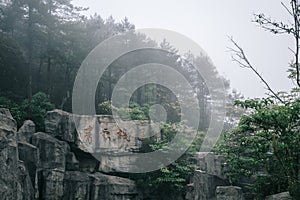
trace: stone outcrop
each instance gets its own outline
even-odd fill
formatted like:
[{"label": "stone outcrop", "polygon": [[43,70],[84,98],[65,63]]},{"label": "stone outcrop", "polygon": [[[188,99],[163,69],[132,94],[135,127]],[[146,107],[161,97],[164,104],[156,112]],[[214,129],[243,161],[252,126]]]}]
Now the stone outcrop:
[{"label": "stone outcrop", "polygon": [[[115,172],[117,168],[122,171],[129,171],[128,169],[134,161],[135,157],[131,156],[133,152],[138,150],[142,144],[141,139],[147,137],[156,135],[158,140],[160,137],[159,125],[151,124],[147,121],[128,121],[116,122],[112,116],[106,115],[87,116],[83,115],[75,115],[59,110],[53,110],[55,111],[48,112],[45,121],[45,127],[46,133],[60,140],[68,142],[72,148],[85,153],[92,154],[100,161],[100,163],[94,162],[90,159],[83,164],[79,164],[80,168],[84,168],[88,171],[93,171],[93,168],[97,167],[97,170],[103,171],[108,173]],[[80,159],[81,155],[77,155],[78,159]],[[86,155],[81,157],[85,160]],[[97,165],[101,165],[98,168]]]},{"label": "stone outcrop", "polygon": [[197,168],[194,172],[193,178],[192,179],[192,183],[188,185],[186,197],[187,200],[231,200],[240,199],[241,195],[242,195],[241,191],[236,188],[238,187],[229,186],[229,182],[226,176],[222,173],[224,161],[223,157],[210,152],[198,152],[195,157],[197,164]]},{"label": "stone outcrop", "polygon": [[17,126],[15,121],[10,114],[9,110],[5,109],[0,109],[0,195],[1,199],[5,200],[9,200],[13,199],[18,200],[30,200],[34,198],[33,186],[28,172],[23,162],[22,163],[19,159],[16,136],[17,134]]},{"label": "stone outcrop", "polygon": [[[73,116],[65,111],[55,110],[47,113],[45,123],[46,127],[45,132],[36,132],[34,123],[31,121],[25,121],[22,127],[17,131],[16,123],[7,109],[0,109],[0,194],[1,200],[32,200],[36,199],[55,200],[103,200],[137,200],[139,195],[134,181],[129,179],[100,173],[104,172],[108,173],[114,170],[109,167],[99,167],[102,166],[110,166],[107,155],[118,153],[129,153],[140,146],[140,142],[138,138],[131,138],[129,135],[131,131],[136,135],[141,132],[146,134],[149,128],[146,123],[140,122],[141,126],[135,127],[136,129],[120,130],[110,116]],[[89,153],[98,153],[102,156],[99,162]],[[78,129],[75,129],[75,120],[79,120]],[[116,164],[121,161],[112,160]],[[89,148],[90,140],[93,145]]]},{"label": "stone outcrop", "polygon": [[210,152],[197,152],[195,158],[196,156],[197,165],[198,169],[205,172],[206,173],[211,175],[216,176],[222,179],[226,179],[226,176],[222,173],[223,167],[224,161],[225,163],[224,157],[223,157],[219,155],[215,155],[214,153]]},{"label": "stone outcrop", "polygon": [[55,111],[48,112],[45,121],[45,132],[58,139],[75,144],[80,149],[88,153],[121,152],[127,152],[139,149],[141,145],[140,139],[147,137],[150,135],[157,135],[159,132],[158,126],[154,124],[150,125],[148,121],[133,121],[123,122],[118,125],[112,116],[104,115],[93,116],[75,115],[59,110],[53,110]]},{"label": "stone outcrop", "polygon": [[72,115],[70,113],[59,110],[56,109],[47,113],[45,121],[45,132],[61,140],[68,142],[75,142],[76,138],[75,130],[75,126]]}]

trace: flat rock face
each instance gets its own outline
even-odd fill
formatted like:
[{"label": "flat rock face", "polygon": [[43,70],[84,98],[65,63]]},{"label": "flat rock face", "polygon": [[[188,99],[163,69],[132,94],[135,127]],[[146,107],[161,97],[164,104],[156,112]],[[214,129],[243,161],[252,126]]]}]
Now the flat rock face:
[{"label": "flat rock face", "polygon": [[128,152],[136,150],[140,148],[142,144],[141,139],[149,136],[150,135],[157,135],[159,132],[158,126],[152,125],[150,126],[148,121],[123,122],[118,125],[114,119],[110,116],[75,116],[77,132],[77,144],[80,149],[86,152],[93,153],[110,153],[112,152],[117,153]]},{"label": "flat rock face", "polygon": [[290,196],[289,192],[284,192],[282,193],[281,193],[269,196],[266,197],[266,200],[292,200],[291,196]]},{"label": "flat rock face", "polygon": [[[104,172],[127,171],[134,161],[134,158],[129,156],[124,156],[124,154],[128,154],[139,149],[142,144],[141,139],[151,136],[156,136],[158,140],[160,137],[160,131],[159,126],[153,123],[151,124],[147,121],[119,121],[119,118],[115,121],[112,116],[106,115],[87,116],[83,115],[75,115],[59,110],[48,112],[45,122],[45,127],[46,133],[60,140],[68,142],[72,147],[77,148],[83,152],[95,155],[101,155],[100,157],[96,157],[100,162],[100,166],[96,169]],[[84,164],[80,164],[81,167],[90,162],[86,161]],[[122,169],[116,169],[116,166],[121,166]],[[73,170],[72,167],[68,166],[69,170]],[[95,166],[91,166],[91,171]]]},{"label": "flat rock face", "polygon": [[242,190],[240,187],[232,186],[218,186],[216,190],[216,200],[242,200],[244,199],[243,195]]}]

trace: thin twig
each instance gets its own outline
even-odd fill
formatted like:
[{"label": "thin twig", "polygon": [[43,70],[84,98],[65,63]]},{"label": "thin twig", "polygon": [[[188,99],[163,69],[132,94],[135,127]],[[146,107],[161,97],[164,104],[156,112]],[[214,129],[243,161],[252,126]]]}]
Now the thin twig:
[{"label": "thin twig", "polygon": [[[237,62],[240,66],[244,68],[248,68],[252,70],[260,79],[265,85],[267,88],[267,90],[271,92],[275,97],[277,99],[282,103],[284,104],[285,102],[276,94],[265,80],[252,65],[246,56],[243,49],[232,39],[234,38],[229,37],[230,41],[234,44],[234,46],[238,49],[233,51],[234,53],[239,59],[238,59],[233,56],[232,55],[233,61]],[[246,63],[243,63],[244,62]]]},{"label": "thin twig", "polygon": [[295,58],[296,76],[296,82],[299,87],[300,87],[300,80],[299,63],[299,26],[298,11],[299,13],[297,2],[296,0],[292,0],[291,4],[292,6],[292,12],[294,19],[294,34],[296,46]]},{"label": "thin twig", "polygon": [[292,11],[290,11],[286,5],[282,2],[281,3],[281,4],[287,11],[292,17],[293,15]]}]

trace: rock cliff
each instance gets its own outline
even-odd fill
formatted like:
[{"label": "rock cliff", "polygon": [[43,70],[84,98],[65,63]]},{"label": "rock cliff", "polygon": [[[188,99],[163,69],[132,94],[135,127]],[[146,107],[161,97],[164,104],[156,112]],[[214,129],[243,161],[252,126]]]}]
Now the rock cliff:
[{"label": "rock cliff", "polygon": [[[105,174],[114,170],[108,162],[118,162],[110,159],[109,153],[116,152],[128,153],[140,147],[140,141],[133,137],[138,133],[149,134],[150,128],[147,123],[142,122],[132,130],[121,130],[109,116],[96,116],[92,117],[86,116],[76,117],[66,112],[59,110],[48,112],[45,122],[45,133],[35,131],[35,124],[31,121],[25,121],[23,126],[18,130],[15,122],[8,109],[0,109],[0,197],[4,200],[30,200],[34,199],[59,200],[63,199],[68,200],[132,200],[139,199],[137,188],[134,181],[129,179]],[[103,155],[101,162],[94,158],[90,153],[102,153]],[[77,120],[79,127],[75,129],[75,120]],[[96,124],[97,119],[100,125]]]}]

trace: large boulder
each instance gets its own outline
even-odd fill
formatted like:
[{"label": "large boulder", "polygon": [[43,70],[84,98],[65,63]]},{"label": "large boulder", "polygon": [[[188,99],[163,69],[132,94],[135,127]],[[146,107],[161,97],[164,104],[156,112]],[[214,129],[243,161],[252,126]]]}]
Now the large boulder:
[{"label": "large boulder", "polygon": [[242,190],[240,187],[232,186],[218,186],[216,190],[216,200],[242,200],[244,199],[243,195]]},{"label": "large boulder", "polygon": [[29,120],[26,120],[18,131],[18,141],[30,143],[31,138],[32,136],[36,131],[35,125],[33,121]]},{"label": "large boulder", "polygon": [[73,119],[73,115],[67,112],[61,110],[55,109],[55,110],[47,112],[45,122],[45,132],[59,139],[69,142],[74,142],[76,141],[75,134],[75,125]]},{"label": "large boulder", "polygon": [[159,139],[160,135],[160,131],[158,125],[154,124],[149,124],[149,121],[124,121],[121,123],[117,123],[112,116],[104,115],[96,115],[92,116],[86,115],[75,115],[59,110],[54,110],[47,113],[45,123],[45,132],[58,139],[72,143],[78,148],[86,153],[123,152],[128,152],[136,150],[141,147],[141,139],[156,135]]},{"label": "large boulder", "polygon": [[268,196],[267,196],[265,200],[292,200],[292,198],[289,193],[290,192],[284,192],[282,193],[276,194]]},{"label": "large boulder", "polygon": [[100,173],[96,173],[92,175],[91,174],[92,181],[92,185],[91,200],[105,199],[106,200],[136,200],[138,197],[138,193],[137,188],[134,181],[133,181],[129,179],[119,177],[106,175]]},{"label": "large boulder", "polygon": [[39,168],[46,169],[53,169],[63,171],[65,171],[66,165],[66,156],[70,149],[69,145],[65,142],[57,139],[45,133],[39,132],[35,133],[32,137],[32,144],[38,148],[39,152],[39,159],[38,157],[39,163]]}]

